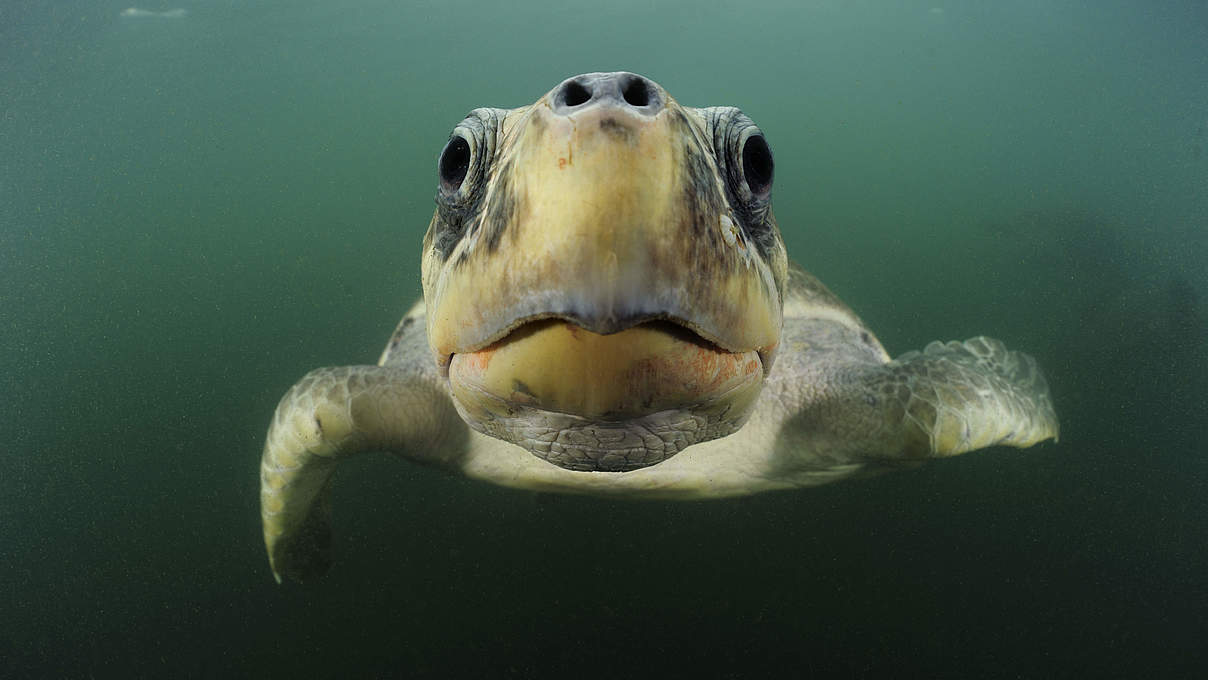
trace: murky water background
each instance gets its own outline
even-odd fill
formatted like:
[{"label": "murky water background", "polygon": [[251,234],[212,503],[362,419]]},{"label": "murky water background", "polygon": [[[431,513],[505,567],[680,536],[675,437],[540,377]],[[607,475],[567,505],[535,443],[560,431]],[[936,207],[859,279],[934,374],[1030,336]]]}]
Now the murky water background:
[{"label": "murky water background", "polygon": [[[123,3],[7,2],[0,8],[0,620],[0,676],[20,677],[473,675],[477,677],[668,673],[739,677],[770,675],[1189,676],[1206,668],[1208,480],[1207,441],[1208,11],[1201,2],[951,2],[659,3],[177,2],[125,13]],[[268,418],[284,389],[313,366],[372,362],[418,289],[419,241],[431,213],[436,157],[450,129],[471,107],[526,104],[573,73],[621,68],[650,76],[686,105],[737,104],[765,130],[777,159],[775,209],[791,253],[859,311],[894,355],[936,340],[991,334],[1035,355],[1047,370],[1063,425],[1062,441],[1026,451],[999,449],[860,482],[730,501],[680,504],[533,497],[371,455],[342,467],[335,489],[336,566],[324,581],[303,587],[274,585],[260,544],[256,467]]]}]

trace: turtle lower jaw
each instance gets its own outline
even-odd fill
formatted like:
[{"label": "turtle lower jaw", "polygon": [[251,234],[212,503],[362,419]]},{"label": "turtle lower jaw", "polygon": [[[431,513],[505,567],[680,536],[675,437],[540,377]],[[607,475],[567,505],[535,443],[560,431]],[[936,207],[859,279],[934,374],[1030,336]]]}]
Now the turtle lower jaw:
[{"label": "turtle lower jaw", "polygon": [[491,395],[480,395],[471,407],[458,398],[454,401],[463,418],[478,432],[519,445],[537,457],[561,468],[574,471],[623,473],[655,465],[672,457],[691,445],[726,436],[738,430],[746,420],[746,412],[739,419],[737,409],[673,409],[620,421],[591,420],[577,415],[506,403]]},{"label": "turtle lower jaw", "polygon": [[693,444],[731,434],[744,423],[762,387],[765,367],[759,351],[729,352],[706,341],[684,327],[664,321],[643,324],[607,335],[597,334],[562,319],[547,319],[523,325],[500,341],[479,351],[453,355],[448,369],[451,392],[464,420],[477,431],[520,445],[542,459],[571,470],[620,472],[657,464]]}]

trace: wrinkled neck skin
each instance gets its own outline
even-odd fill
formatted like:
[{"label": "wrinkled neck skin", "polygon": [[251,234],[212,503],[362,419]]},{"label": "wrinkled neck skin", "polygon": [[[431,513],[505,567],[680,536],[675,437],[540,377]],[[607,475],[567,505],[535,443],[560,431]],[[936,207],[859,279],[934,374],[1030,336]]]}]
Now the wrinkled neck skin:
[{"label": "wrinkled neck skin", "polygon": [[731,434],[744,424],[772,367],[780,339],[787,258],[766,195],[753,195],[743,180],[743,143],[759,130],[735,108],[693,109],[682,107],[654,83],[647,82],[640,106],[602,98],[570,107],[563,84],[531,106],[512,110],[478,109],[456,128],[440,163],[455,181],[443,182],[424,245],[423,280],[432,360],[446,377],[459,413],[474,430],[517,444],[550,463],[572,470],[622,472],[656,464],[695,444]]}]

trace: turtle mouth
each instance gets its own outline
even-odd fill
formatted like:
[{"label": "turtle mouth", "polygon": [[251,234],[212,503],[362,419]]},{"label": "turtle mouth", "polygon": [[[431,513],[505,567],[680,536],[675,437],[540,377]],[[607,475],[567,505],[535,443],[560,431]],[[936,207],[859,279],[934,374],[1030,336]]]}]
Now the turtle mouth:
[{"label": "turtle mouth", "polygon": [[715,400],[742,385],[762,382],[766,360],[758,350],[732,352],[709,340],[685,324],[664,317],[632,322],[614,331],[602,333],[563,315],[546,315],[521,322],[498,339],[477,351],[454,353],[449,361],[450,384],[480,390],[511,403],[593,419],[619,421]]},{"label": "turtle mouth", "polygon": [[619,319],[593,316],[586,316],[565,312],[548,312],[532,315],[516,320],[480,342],[465,349],[452,352],[437,361],[438,366],[446,376],[454,358],[459,355],[470,355],[493,351],[509,343],[525,340],[535,332],[558,322],[565,323],[574,337],[580,332],[595,336],[611,336],[620,334],[636,327],[664,334],[670,338],[719,354],[740,354],[754,353],[758,358],[765,378],[770,370],[777,350],[777,345],[763,348],[745,349],[730,348],[712,336],[702,327],[687,320],[671,314],[653,314],[637,315]]},{"label": "turtle mouth", "polygon": [[587,333],[596,336],[614,336],[639,326],[645,331],[661,333],[674,339],[720,353],[731,353],[728,349],[708,338],[687,321],[668,315],[650,315],[619,320],[597,319],[587,319],[568,313],[548,313],[535,315],[517,322],[501,333],[498,338],[486,344],[482,349],[501,346],[508,343],[519,342],[549,326],[564,324],[571,334]]},{"label": "turtle mouth", "polygon": [[763,384],[764,362],[757,350],[731,352],[710,341],[687,326],[667,319],[651,319],[608,334],[597,333],[559,315],[525,321],[481,350],[453,354],[449,364],[449,385],[465,421],[480,432],[516,443],[549,462],[572,470],[625,471],[659,463],[694,443],[730,434],[743,424]]}]

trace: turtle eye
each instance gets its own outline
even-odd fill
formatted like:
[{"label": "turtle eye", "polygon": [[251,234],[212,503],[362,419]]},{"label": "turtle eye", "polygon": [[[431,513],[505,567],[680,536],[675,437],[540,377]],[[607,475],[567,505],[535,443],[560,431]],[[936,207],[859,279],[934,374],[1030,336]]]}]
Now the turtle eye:
[{"label": "turtle eye", "polygon": [[440,186],[441,191],[447,194],[454,194],[460,189],[467,175],[471,159],[471,152],[470,145],[464,137],[454,134],[441,152],[438,167]]},{"label": "turtle eye", "polygon": [[744,179],[752,196],[763,199],[769,195],[772,187],[774,170],[774,164],[771,150],[762,134],[752,134],[745,140],[742,150],[742,170]]}]

